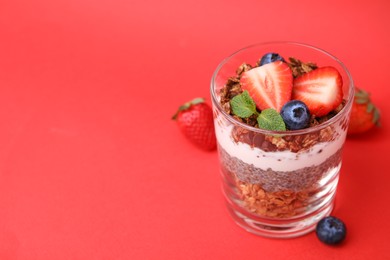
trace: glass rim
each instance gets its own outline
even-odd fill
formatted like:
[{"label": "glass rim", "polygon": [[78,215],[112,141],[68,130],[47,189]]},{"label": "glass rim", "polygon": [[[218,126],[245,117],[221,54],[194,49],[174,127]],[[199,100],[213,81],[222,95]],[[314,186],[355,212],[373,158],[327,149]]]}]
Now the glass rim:
[{"label": "glass rim", "polygon": [[[327,127],[335,123],[349,110],[352,105],[354,98],[354,83],[351,75],[349,71],[345,65],[336,57],[324,50],[320,48],[307,44],[298,42],[288,41],[272,41],[268,42],[264,42],[252,44],[242,48],[236,51],[224,59],[219,63],[212,76],[210,89],[213,105],[217,107],[220,112],[233,124],[238,125],[243,128],[250,130],[250,131],[268,135],[297,135],[310,133],[318,131]],[[296,130],[276,131],[263,129],[254,127],[246,124],[235,119],[222,108],[219,102],[214,89],[216,77],[223,66],[232,58],[238,54],[252,48],[260,46],[273,45],[271,44],[285,45],[289,45],[305,47],[319,52],[329,57],[335,61],[339,64],[346,74],[349,80],[349,87],[348,85],[349,93],[346,102],[342,110],[330,119],[325,122],[315,126],[307,128]]]}]

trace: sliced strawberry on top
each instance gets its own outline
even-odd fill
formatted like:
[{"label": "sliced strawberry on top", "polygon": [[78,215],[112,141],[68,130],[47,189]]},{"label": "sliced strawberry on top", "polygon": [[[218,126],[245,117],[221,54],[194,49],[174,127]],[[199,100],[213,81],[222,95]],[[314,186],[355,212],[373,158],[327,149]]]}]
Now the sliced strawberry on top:
[{"label": "sliced strawberry on top", "polygon": [[292,72],[288,65],[281,61],[276,61],[257,67],[256,67],[243,73],[241,77],[241,86],[243,90],[247,90],[259,109],[262,110],[269,108],[273,108],[279,112],[285,103],[289,101],[291,98],[293,79]]},{"label": "sliced strawberry on top", "polygon": [[319,117],[327,114],[339,106],[343,98],[342,84],[343,85],[341,74],[333,67],[320,67],[294,79],[292,99],[300,100],[306,104],[312,114]]}]

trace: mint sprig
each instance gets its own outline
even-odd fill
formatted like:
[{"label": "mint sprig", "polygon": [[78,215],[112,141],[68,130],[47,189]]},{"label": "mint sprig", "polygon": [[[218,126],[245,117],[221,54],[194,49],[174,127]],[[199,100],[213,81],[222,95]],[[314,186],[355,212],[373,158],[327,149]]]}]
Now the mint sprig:
[{"label": "mint sprig", "polygon": [[275,109],[269,108],[261,111],[260,115],[256,109],[256,105],[252,98],[250,97],[249,92],[245,90],[245,91],[238,95],[237,95],[231,99],[230,104],[233,114],[241,118],[247,118],[253,115],[257,115],[257,120],[259,128],[267,130],[276,131],[286,131],[286,127],[283,119],[279,113]]},{"label": "mint sprig", "polygon": [[245,91],[238,95],[237,95],[230,100],[230,105],[232,109],[232,112],[237,116],[243,118],[247,118],[255,114],[257,115],[258,113],[256,109],[256,105],[252,98],[250,97],[249,93],[245,89]]},{"label": "mint sprig", "polygon": [[260,129],[261,128],[266,130],[277,131],[286,131],[286,127],[282,117],[281,116],[275,109],[269,108],[264,110],[263,110],[257,118],[257,121]]}]

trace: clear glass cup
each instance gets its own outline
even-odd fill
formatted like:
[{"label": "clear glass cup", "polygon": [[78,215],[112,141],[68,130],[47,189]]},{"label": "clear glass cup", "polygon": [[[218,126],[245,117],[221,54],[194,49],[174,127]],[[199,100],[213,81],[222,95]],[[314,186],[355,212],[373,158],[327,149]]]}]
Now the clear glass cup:
[{"label": "clear glass cup", "polygon": [[[342,151],[345,140],[354,93],[354,87],[352,78],[346,67],[336,58],[323,50],[305,44],[290,42],[272,42],[253,45],[239,50],[221,62],[214,73],[211,82],[211,94],[213,106],[215,128],[218,144],[218,149],[223,189],[229,211],[237,224],[252,233],[266,237],[287,238],[299,236],[314,230],[318,221],[332,212],[342,159]],[[262,55],[269,52],[276,52],[286,59],[293,57],[304,62],[315,62],[319,67],[326,66],[334,66],[340,73],[343,80],[344,107],[332,118],[313,127],[294,131],[276,132],[256,128],[240,122],[227,113],[220,103],[220,93],[230,77],[234,77],[241,64],[245,63],[255,65]]]}]

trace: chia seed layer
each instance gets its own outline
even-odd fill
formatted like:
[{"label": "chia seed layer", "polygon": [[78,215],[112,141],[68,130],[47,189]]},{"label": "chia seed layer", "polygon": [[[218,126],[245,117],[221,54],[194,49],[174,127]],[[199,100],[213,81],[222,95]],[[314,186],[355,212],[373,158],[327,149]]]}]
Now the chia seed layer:
[{"label": "chia seed layer", "polygon": [[341,155],[342,149],[339,149],[335,154],[331,156],[325,161],[319,165],[304,168],[297,170],[285,172],[279,171],[274,171],[269,168],[265,170],[254,167],[254,165],[245,163],[241,160],[235,157],[230,156],[220,145],[219,150],[221,164],[226,170],[234,175],[240,181],[253,184],[259,184],[266,192],[274,192],[286,190],[295,192],[309,189],[316,185],[320,179],[324,177],[324,173],[327,173],[329,169],[337,167],[341,161]]},{"label": "chia seed layer", "polygon": [[[327,185],[322,187],[317,183],[333,168],[338,167],[341,162],[341,155],[342,149],[340,149],[333,155],[320,165],[308,167],[292,171],[274,171],[271,169],[264,170],[254,167],[254,165],[245,163],[239,159],[231,156],[219,145],[219,149],[222,171],[224,174],[230,176],[226,180],[236,187],[237,193],[241,201],[239,204],[250,212],[263,216],[274,218],[287,218],[303,214],[309,206],[314,207],[323,200],[314,199],[319,191]],[[317,201],[313,204],[313,199]]]}]

